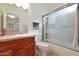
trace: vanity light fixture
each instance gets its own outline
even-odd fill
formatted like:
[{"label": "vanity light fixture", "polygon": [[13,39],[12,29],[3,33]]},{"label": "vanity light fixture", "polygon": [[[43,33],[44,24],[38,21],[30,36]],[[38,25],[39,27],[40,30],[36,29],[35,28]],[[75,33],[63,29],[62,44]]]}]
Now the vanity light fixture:
[{"label": "vanity light fixture", "polygon": [[29,5],[29,3],[11,3],[9,4],[14,4],[18,7],[22,7],[24,9],[28,9]]}]

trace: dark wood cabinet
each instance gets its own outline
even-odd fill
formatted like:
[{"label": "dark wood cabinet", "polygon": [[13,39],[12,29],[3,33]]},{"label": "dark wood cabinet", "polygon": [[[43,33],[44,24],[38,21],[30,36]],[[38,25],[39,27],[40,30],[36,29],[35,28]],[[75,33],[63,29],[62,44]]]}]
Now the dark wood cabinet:
[{"label": "dark wood cabinet", "polygon": [[26,50],[25,46],[23,47],[22,47],[15,49],[13,54],[15,55],[13,56],[26,56]]},{"label": "dark wood cabinet", "polygon": [[29,52],[30,57],[32,54],[33,56],[35,51],[34,50],[34,45],[30,45],[29,48],[30,51]]},{"label": "dark wood cabinet", "polygon": [[1,52],[0,55],[1,56],[11,56],[12,54],[12,50],[8,50],[8,51]]},{"label": "dark wood cabinet", "polygon": [[34,56],[35,54],[35,41],[34,37],[27,37],[29,38],[25,37],[21,37],[23,38],[18,38],[12,39],[9,41],[0,42],[0,56]]}]

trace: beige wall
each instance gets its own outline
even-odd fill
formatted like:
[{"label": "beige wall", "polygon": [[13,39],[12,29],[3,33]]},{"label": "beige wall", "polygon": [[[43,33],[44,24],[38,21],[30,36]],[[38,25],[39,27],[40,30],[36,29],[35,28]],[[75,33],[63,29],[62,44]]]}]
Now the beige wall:
[{"label": "beige wall", "polygon": [[55,3],[51,4],[48,8],[48,12],[50,12],[48,13],[53,12],[53,10],[60,7],[61,6],[65,5],[65,3]]}]

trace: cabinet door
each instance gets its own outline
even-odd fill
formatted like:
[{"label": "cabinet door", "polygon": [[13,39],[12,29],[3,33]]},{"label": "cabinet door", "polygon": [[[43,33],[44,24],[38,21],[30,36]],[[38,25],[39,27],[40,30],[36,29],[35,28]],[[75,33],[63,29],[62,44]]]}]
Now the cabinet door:
[{"label": "cabinet door", "polygon": [[0,56],[12,56],[12,50],[7,50],[9,51],[2,52],[1,51]]},{"label": "cabinet door", "polygon": [[35,54],[34,44],[29,44],[29,56],[34,56]]},{"label": "cabinet door", "polygon": [[26,47],[25,46],[23,47],[18,48],[14,50],[13,51],[13,55],[16,56],[25,56],[26,54]]}]

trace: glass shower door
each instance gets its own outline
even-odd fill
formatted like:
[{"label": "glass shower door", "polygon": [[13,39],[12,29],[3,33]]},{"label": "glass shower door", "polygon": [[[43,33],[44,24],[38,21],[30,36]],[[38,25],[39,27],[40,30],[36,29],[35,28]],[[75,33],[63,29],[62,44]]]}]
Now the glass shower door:
[{"label": "glass shower door", "polygon": [[63,47],[77,51],[79,51],[79,46],[77,47],[76,47],[78,44],[77,45],[78,41],[78,14],[79,10],[77,9],[77,5],[76,4],[71,6],[58,11],[44,16],[43,21],[44,19],[44,40],[49,41],[47,42],[52,43]]}]

